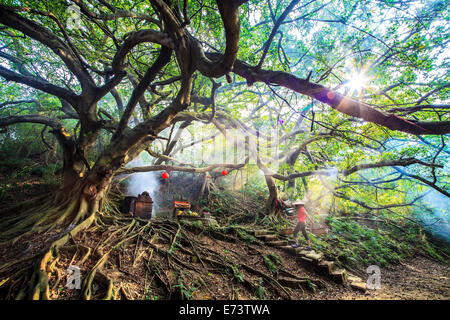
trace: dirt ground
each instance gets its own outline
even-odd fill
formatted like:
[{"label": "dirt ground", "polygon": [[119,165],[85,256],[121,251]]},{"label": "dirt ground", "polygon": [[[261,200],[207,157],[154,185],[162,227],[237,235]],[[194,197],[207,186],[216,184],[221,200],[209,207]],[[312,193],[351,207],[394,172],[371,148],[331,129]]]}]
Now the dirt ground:
[{"label": "dirt ground", "polygon": [[418,256],[400,264],[381,269],[381,288],[377,290],[370,290],[365,294],[356,294],[353,292],[346,292],[340,295],[335,296],[336,299],[341,299],[352,300],[356,299],[375,300],[450,300],[450,265],[437,262],[424,257]]},{"label": "dirt ground", "polygon": [[[392,265],[381,269],[381,288],[363,293],[334,282],[300,263],[291,255],[283,250],[260,243],[251,244],[235,241],[215,239],[207,235],[189,232],[191,237],[234,265],[239,265],[243,277],[258,286],[258,282],[264,288],[263,299],[285,300],[288,296],[294,300],[450,300],[450,265],[433,261],[425,257],[417,256],[398,265]],[[174,272],[174,261],[168,260],[166,256],[157,254],[157,249],[169,250],[170,245],[164,241],[156,241],[152,250],[143,241],[130,241],[119,250],[113,253],[103,271],[113,280],[117,294],[115,298],[136,300],[147,299],[170,299],[164,287],[163,281],[153,281],[160,277],[168,284],[176,284],[181,271],[187,288],[197,288],[191,292],[191,300],[224,300],[241,299],[245,300],[260,299],[253,289],[244,287],[236,281],[236,277],[220,268],[201,263],[192,256],[179,253],[178,257],[190,268],[182,268]],[[74,252],[61,252],[61,259],[56,263],[59,273],[49,277],[52,299],[79,299],[79,290],[69,290],[65,287],[66,277],[65,271],[70,264],[80,265],[83,278],[96,261],[89,259],[84,263],[79,263],[80,253],[74,255]],[[295,288],[286,288],[286,293],[266,283],[259,282],[262,274],[270,274],[274,278],[287,275],[299,279],[308,279],[315,284],[315,289],[311,290],[306,286]],[[94,249],[109,233],[88,232],[77,238],[77,242]],[[277,274],[271,274],[263,258],[272,255],[278,257],[280,261],[276,264]],[[93,299],[101,299],[105,289],[100,285],[94,286]],[[148,268],[150,262],[160,270],[160,276],[150,276]],[[248,266],[260,274],[246,270],[243,265]],[[27,250],[28,248],[17,247],[15,251]],[[178,299],[175,295],[171,299]]]},{"label": "dirt ground", "polygon": [[[450,266],[418,256],[399,265],[391,266],[381,269],[381,288],[377,290],[368,290],[365,294],[334,282],[297,262],[295,258],[285,251],[272,247],[255,244],[234,243],[216,239],[203,235],[196,235],[197,240],[224,256],[234,264],[247,265],[263,273],[270,273],[261,256],[273,254],[281,258],[281,263],[277,265],[279,275],[283,275],[283,270],[289,272],[292,277],[307,278],[318,285],[314,291],[307,288],[286,288],[292,300],[450,300]],[[129,243],[122,252],[114,255],[104,270],[114,281],[116,288],[121,286],[119,299],[151,299],[168,299],[163,290],[147,279],[145,270],[141,262],[152,258],[142,244]],[[185,284],[189,287],[198,287],[192,293],[192,299],[197,300],[259,299],[252,291],[237,284],[231,275],[215,269],[204,270],[199,262],[194,260],[189,256],[181,256],[194,270],[184,270],[185,278],[192,279]],[[152,254],[155,262],[166,276],[169,282],[174,283],[177,277],[164,258]],[[283,293],[265,283],[264,299],[287,299]],[[63,291],[61,295],[55,287],[53,299],[77,299],[73,292]],[[99,239],[92,234],[82,238],[89,239],[90,244],[85,240],[84,244],[93,247]],[[257,284],[258,278],[242,269],[243,276]],[[133,262],[132,255],[140,256],[140,261]],[[157,247],[168,249],[167,244],[159,243]],[[198,285],[200,278],[202,285]]]},{"label": "dirt ground", "polygon": [[[240,241],[236,235],[228,235],[229,239],[215,238],[201,232],[185,231],[191,242],[195,242],[196,254],[207,259],[215,255],[215,261],[220,257],[230,265],[239,266],[237,273],[238,277],[225,269],[200,260],[195,256],[177,249],[175,253],[179,260],[175,260],[164,253],[172,247],[173,239],[155,238],[152,247],[138,237],[126,243],[112,253],[103,270],[105,274],[113,280],[116,294],[115,298],[136,300],[145,299],[170,299],[167,286],[182,286],[178,282],[180,278],[184,279],[187,292],[194,299],[202,300],[257,299],[255,288],[261,289],[260,295],[266,299],[284,299],[288,296],[295,300],[450,300],[450,265],[437,262],[421,256],[417,256],[398,265],[392,265],[381,269],[381,288],[363,293],[338,284],[298,263],[295,258],[285,251],[259,243],[248,243]],[[79,299],[80,290],[70,290],[66,288],[66,271],[69,265],[79,265],[83,278],[99,259],[94,255],[81,264],[82,252],[62,251],[60,260],[56,262],[57,272],[49,275],[50,291],[50,299]],[[32,257],[43,248],[44,244],[58,236],[60,230],[53,230],[51,234],[46,233],[46,242],[41,237],[33,240],[24,238],[14,246],[0,246],[0,261],[4,263],[15,257]],[[271,282],[261,282],[262,274],[270,275],[274,280],[280,276],[295,279],[308,279],[315,287],[313,291],[307,286],[282,290]],[[111,235],[110,231],[97,229],[91,232],[83,232],[74,239],[76,243],[95,250],[100,243]],[[101,299],[105,291],[101,284],[94,284],[92,299]],[[271,273],[264,258],[272,256],[280,259],[279,263],[273,260],[277,273]],[[237,281],[240,274],[247,282],[243,284]],[[5,298],[0,294],[0,300]],[[159,249],[164,250],[158,254]],[[251,269],[243,268],[244,265]],[[105,252],[110,248],[106,247]]]}]

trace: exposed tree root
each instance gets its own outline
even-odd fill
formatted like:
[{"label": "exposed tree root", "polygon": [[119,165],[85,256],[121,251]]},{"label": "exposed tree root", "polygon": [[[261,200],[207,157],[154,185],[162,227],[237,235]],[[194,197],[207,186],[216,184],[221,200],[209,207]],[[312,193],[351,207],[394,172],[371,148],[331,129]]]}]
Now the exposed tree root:
[{"label": "exposed tree root", "polygon": [[[33,268],[24,268],[23,272],[16,272],[14,278],[10,281],[17,283],[18,279],[29,278],[21,285],[21,289],[16,296],[16,299],[49,299],[49,289],[48,276],[54,268],[56,262],[59,258],[59,249],[79,232],[88,228],[95,219],[98,207],[94,201],[90,204],[82,195],[72,199],[68,198],[60,204],[55,206],[50,198],[42,204],[12,217],[3,220],[0,227],[4,246],[17,244],[20,239],[28,238],[29,248],[36,246],[36,253],[20,259],[13,259],[0,266],[0,276],[19,270],[27,260],[35,260]],[[63,222],[72,224],[70,228],[64,228]],[[48,233],[52,230],[53,234]]]},{"label": "exposed tree root", "polygon": [[[91,205],[86,201],[66,201],[55,209],[49,201],[39,207],[48,209],[44,221],[42,212],[26,212],[30,214],[26,223],[15,218],[16,225],[10,220],[2,226],[14,225],[15,230],[8,235],[17,243],[18,239],[28,239],[31,243],[40,237],[45,237],[48,243],[20,259],[12,259],[0,267],[0,292],[5,292],[6,299],[49,299],[59,296],[55,293],[61,286],[66,271],[62,269],[74,264],[83,268],[83,279],[79,298],[85,299],[137,299],[136,292],[127,290],[111,276],[111,264],[116,258],[119,266],[114,269],[125,275],[129,274],[121,265],[121,249],[131,248],[127,257],[129,266],[133,269],[139,266],[145,270],[145,287],[167,298],[184,299],[193,298],[189,295],[202,286],[212,297],[213,293],[207,285],[208,275],[213,274],[228,280],[234,290],[229,298],[236,297],[235,291],[245,287],[250,295],[256,295],[262,284],[266,284],[283,299],[292,299],[291,290],[279,282],[276,275],[263,272],[252,266],[243,262],[242,253],[232,250],[232,256],[226,256],[215,248],[199,240],[199,235],[207,233],[209,238],[236,244],[241,242],[237,230],[230,228],[199,228],[169,220],[157,220],[147,221],[131,218],[121,215],[115,202],[104,198],[101,212],[97,210],[98,205]],[[280,269],[280,274],[298,280],[303,279]],[[26,235],[17,235],[20,229],[17,224],[26,229]],[[93,242],[89,235],[101,236]],[[256,238],[254,244],[258,245]]]}]

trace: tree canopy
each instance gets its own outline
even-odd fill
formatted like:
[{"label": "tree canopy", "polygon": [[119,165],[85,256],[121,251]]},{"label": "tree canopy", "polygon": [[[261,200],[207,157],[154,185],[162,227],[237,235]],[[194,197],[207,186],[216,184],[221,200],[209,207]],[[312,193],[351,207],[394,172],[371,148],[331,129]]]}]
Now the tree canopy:
[{"label": "tree canopy", "polygon": [[[287,164],[290,170],[282,172],[269,172],[267,167],[275,160],[258,158],[259,167],[267,176],[283,181],[320,174],[321,169],[336,167],[345,175],[364,169],[394,167],[398,177],[416,180],[447,196],[446,185],[439,174],[447,155],[445,136],[450,130],[448,119],[448,26],[445,19],[449,11],[446,1],[141,1],[3,1],[0,8],[1,31],[0,70],[2,99],[0,125],[4,127],[23,122],[42,124],[56,136],[64,153],[65,176],[72,179],[96,168],[100,176],[120,169],[142,151],[150,149],[157,165],[177,158],[173,151],[178,150],[184,128],[214,128],[220,132],[232,128],[263,137],[265,132],[276,131],[281,138],[277,162]],[[420,172],[410,173],[401,166],[422,165]],[[94,152],[92,148],[101,138],[101,153]],[[178,128],[177,139],[170,141],[174,127]]]}]

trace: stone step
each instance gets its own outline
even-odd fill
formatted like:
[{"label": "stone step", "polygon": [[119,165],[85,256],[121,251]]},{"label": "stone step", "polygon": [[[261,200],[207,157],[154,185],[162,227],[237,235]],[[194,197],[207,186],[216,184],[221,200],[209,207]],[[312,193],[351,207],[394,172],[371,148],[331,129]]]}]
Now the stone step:
[{"label": "stone step", "polygon": [[311,253],[313,252],[306,254],[305,257],[314,261],[317,263],[318,263],[322,260],[323,256],[322,254],[318,253]]},{"label": "stone step", "polygon": [[306,283],[306,280],[301,280],[290,278],[281,277],[276,280],[283,286],[294,289],[298,289],[301,285]]},{"label": "stone step", "polygon": [[361,282],[355,281],[350,283],[351,288],[364,292],[366,292],[367,288],[367,286],[365,282]]},{"label": "stone step", "polygon": [[345,284],[347,281],[347,274],[346,270],[342,269],[338,269],[330,273],[331,278],[338,283],[343,284]]},{"label": "stone step", "polygon": [[266,242],[266,244],[272,246],[276,247],[280,247],[287,246],[288,244],[288,242],[284,240],[277,240],[275,241],[270,241]]},{"label": "stone step", "polygon": [[361,278],[351,274],[348,274],[347,280],[351,283],[352,282],[363,282],[364,284],[364,280]]},{"label": "stone step", "polygon": [[321,261],[318,265],[320,268],[324,270],[325,274],[331,274],[335,269],[335,263],[333,261],[329,261],[323,260],[325,261]]},{"label": "stone step", "polygon": [[316,252],[312,250],[310,251],[302,249],[300,249],[299,251],[298,249],[298,254],[301,256],[306,256],[306,255],[311,253],[315,253]]},{"label": "stone step", "polygon": [[301,256],[299,259],[304,262],[306,262],[310,264],[313,264],[314,262],[312,259],[304,257],[305,256]]},{"label": "stone step", "polygon": [[254,230],[253,232],[256,238],[257,237],[261,237],[266,235],[270,235],[274,233],[269,230],[264,229],[260,230]]},{"label": "stone step", "polygon": [[[349,283],[354,289],[364,291],[366,290],[366,286],[363,280],[358,277],[353,275],[349,275],[345,269],[336,269],[336,264],[332,261],[323,260],[323,254],[317,253],[313,250],[305,250],[302,248],[294,248],[290,245],[286,245],[288,241],[281,240],[277,241],[271,241],[266,243],[275,246],[293,255],[298,256],[299,260],[306,263],[313,264],[319,267],[325,275],[327,275],[336,282],[340,284],[344,284]],[[290,286],[286,284],[286,286]]]},{"label": "stone step", "polygon": [[284,250],[292,254],[300,257],[304,257],[312,261],[314,261],[318,262],[322,259],[323,255],[322,254],[318,254],[313,250],[305,250],[302,248],[294,248],[290,245],[286,245],[284,246],[280,246],[279,248]]},{"label": "stone step", "polygon": [[277,236],[275,235],[265,235],[264,237],[263,235],[264,241],[268,242],[277,240]]},{"label": "stone step", "polygon": [[298,248],[294,248],[290,245],[285,245],[287,246],[283,246],[279,248],[290,253],[294,255],[296,255],[296,249]]}]

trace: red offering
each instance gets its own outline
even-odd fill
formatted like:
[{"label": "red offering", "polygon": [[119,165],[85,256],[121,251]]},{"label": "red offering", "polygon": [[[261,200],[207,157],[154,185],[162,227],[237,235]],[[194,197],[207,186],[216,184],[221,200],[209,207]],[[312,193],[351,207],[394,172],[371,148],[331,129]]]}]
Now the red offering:
[{"label": "red offering", "polygon": [[166,172],[165,171],[162,175],[163,180],[164,179],[168,179],[169,178],[169,174]]},{"label": "red offering", "polygon": [[229,173],[225,170],[223,170],[222,173],[223,176],[227,175]]}]

